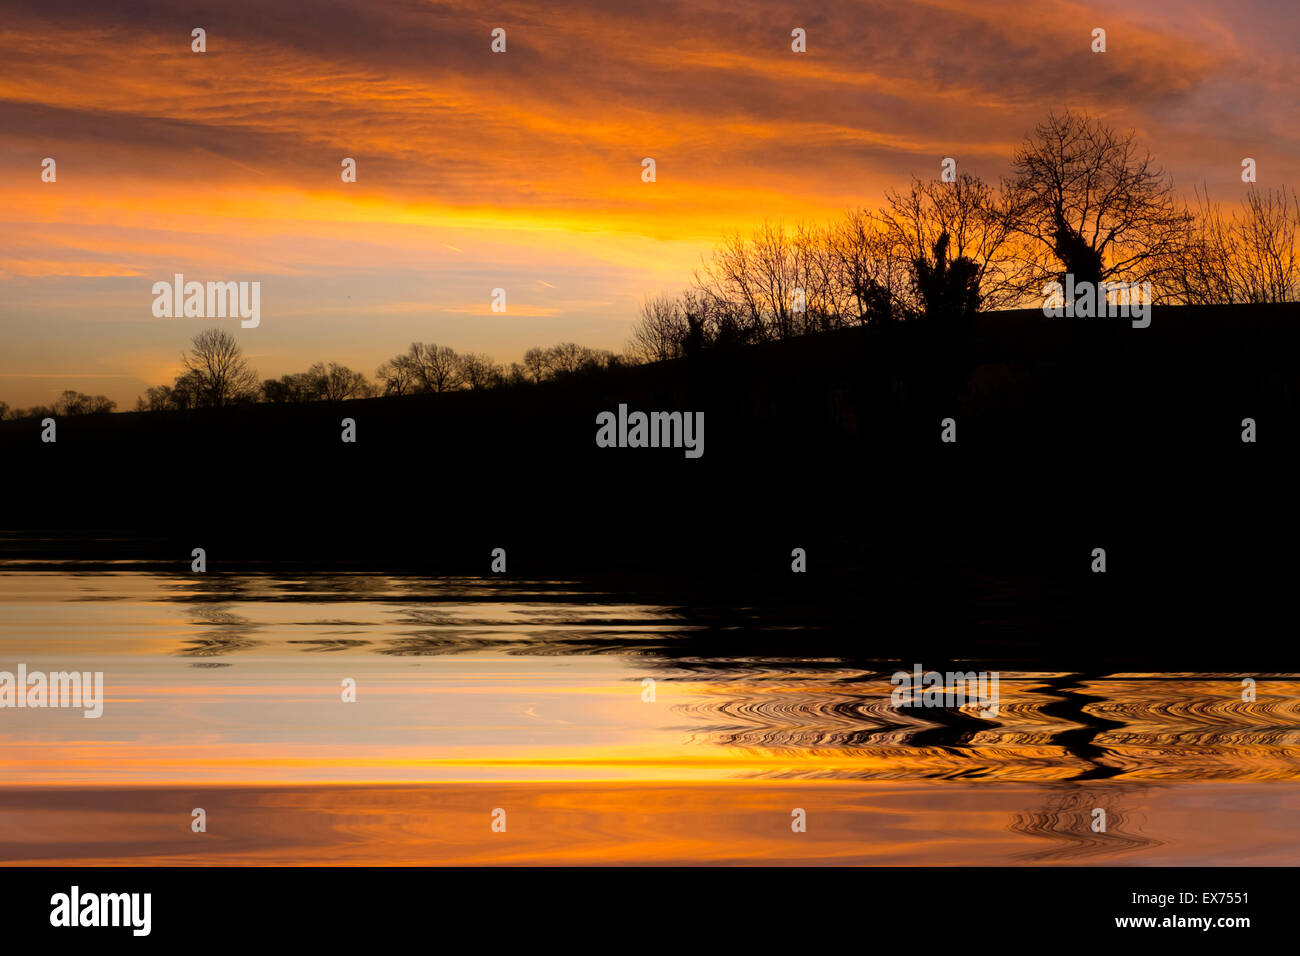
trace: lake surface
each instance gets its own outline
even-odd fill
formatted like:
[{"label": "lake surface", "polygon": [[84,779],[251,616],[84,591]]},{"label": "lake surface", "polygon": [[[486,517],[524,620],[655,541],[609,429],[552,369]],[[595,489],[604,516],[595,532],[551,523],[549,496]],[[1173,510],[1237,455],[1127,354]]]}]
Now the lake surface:
[{"label": "lake surface", "polygon": [[[869,650],[836,655],[814,626],[756,638],[647,593],[639,600],[580,581],[397,577],[369,574],[177,574],[28,563],[0,572],[0,672],[103,672],[103,714],[90,720],[77,708],[0,708],[0,862],[53,864],[496,863],[1247,864],[1300,864],[1300,675],[1000,670],[996,715],[975,707],[903,708],[892,705],[890,673],[914,666],[901,638],[875,663]],[[206,833],[190,828],[195,808],[205,811]],[[1243,700],[1244,677],[1255,679],[1256,700]]]}]

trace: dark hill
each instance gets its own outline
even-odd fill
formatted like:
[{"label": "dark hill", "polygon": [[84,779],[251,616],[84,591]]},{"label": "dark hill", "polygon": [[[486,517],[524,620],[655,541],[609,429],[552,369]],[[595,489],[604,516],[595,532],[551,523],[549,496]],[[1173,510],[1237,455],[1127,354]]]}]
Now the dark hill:
[{"label": "dark hill", "polygon": [[[983,315],[966,335],[921,322],[849,330],[528,387],[360,401],[68,418],[58,422],[58,443],[42,445],[35,420],[0,424],[9,556],[140,557],[187,569],[191,547],[206,547],[212,571],[257,565],[487,574],[491,548],[507,547],[510,576],[576,575],[606,582],[647,581],[731,608],[759,602],[779,618],[781,607],[833,606],[836,625],[926,632],[948,651],[974,635],[1015,648],[1054,646],[1100,658],[1131,641],[1203,654],[1234,653],[1265,635],[1294,630],[1290,597],[1296,573],[1295,451],[1300,440],[1300,306],[1155,309],[1150,329],[1133,329],[1126,320],[1048,320],[1037,311]],[[595,416],[622,403],[632,410],[703,411],[705,455],[692,461],[679,449],[598,449]],[[808,549],[808,574],[789,572],[793,547]],[[1094,547],[1107,548],[1107,574],[1089,572]],[[939,441],[944,417],[956,419],[957,443]],[[356,420],[357,443],[339,440],[344,417]],[[1241,441],[1243,418],[1256,420],[1258,441]]]}]

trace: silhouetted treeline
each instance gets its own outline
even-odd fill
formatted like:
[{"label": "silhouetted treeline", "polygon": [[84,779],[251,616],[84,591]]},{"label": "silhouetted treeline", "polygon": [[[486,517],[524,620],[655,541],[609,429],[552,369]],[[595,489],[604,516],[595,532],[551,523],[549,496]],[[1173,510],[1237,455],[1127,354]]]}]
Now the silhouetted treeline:
[{"label": "silhouetted treeline", "polygon": [[[170,385],[151,386],[136,402],[135,411],[167,411],[261,403],[276,404],[340,401],[378,397],[517,387],[586,375],[631,364],[626,357],[569,342],[526,350],[522,361],[504,365],[481,353],[459,353],[447,346],[414,342],[407,351],[379,365],[374,379],[337,362],[315,363],[306,371],[261,380],[247,362],[234,336],[216,327],[197,334],[182,359],[183,370]],[[0,418],[24,418],[112,412],[117,404],[106,398],[67,391],[51,406],[12,409],[0,402]]]},{"label": "silhouetted treeline", "polygon": [[258,403],[280,404],[357,399],[520,386],[617,367],[625,360],[611,352],[596,350],[572,343],[527,350],[523,362],[505,366],[480,353],[460,353],[447,346],[414,342],[405,352],[379,365],[373,382],[362,373],[338,363],[314,363],[307,371],[259,381],[256,374],[247,364],[233,336],[216,328],[198,334],[183,359],[184,370],[171,385],[152,386],[137,402],[136,411],[159,411]]},{"label": "silhouetted treeline", "polygon": [[1197,190],[1194,205],[1179,197],[1171,180],[1130,133],[1121,134],[1088,116],[1067,111],[1050,117],[1028,134],[1012,160],[1012,174],[996,186],[951,165],[947,175],[888,193],[883,208],[853,210],[829,225],[764,225],[750,236],[732,235],[704,262],[685,291],[647,298],[627,349],[636,360],[653,361],[688,356],[703,349],[751,344],[857,325],[915,319],[964,320],[976,312],[1042,306],[1050,283],[1131,285],[1149,283],[1152,303],[1176,305],[1261,304],[1300,299],[1300,205],[1293,190],[1249,186],[1239,209],[1225,213]]},{"label": "silhouetted treeline", "polygon": [[525,353],[522,364],[516,362],[507,367],[482,354],[474,353],[459,354],[449,347],[415,342],[407,351],[382,364],[376,374],[375,394],[392,395],[479,389],[539,382],[618,366],[626,360],[612,352],[593,349],[573,343],[564,343],[547,348],[532,348]]},{"label": "silhouetted treeline", "polygon": [[91,396],[74,390],[65,390],[51,406],[38,405],[25,408],[10,408],[5,402],[0,402],[0,419],[14,419],[73,416],[110,413],[116,408],[116,403],[102,395]]},{"label": "silhouetted treeline", "polygon": [[[152,387],[137,401],[136,410],[153,411],[259,403],[283,404],[510,387],[851,327],[927,319],[954,333],[934,337],[934,361],[962,380],[963,333],[976,313],[1042,305],[1052,283],[1095,286],[1099,301],[1124,294],[1117,287],[1149,284],[1150,302],[1165,305],[1224,305],[1290,302],[1300,298],[1300,206],[1293,190],[1248,186],[1240,208],[1226,212],[1198,189],[1190,206],[1131,132],[1123,135],[1088,116],[1067,111],[1050,116],[1031,131],[1012,157],[1012,174],[995,186],[945,160],[944,175],[887,193],[883,208],[854,210],[827,226],[766,224],[750,236],[732,235],[717,248],[682,293],[647,297],[623,356],[570,343],[528,350],[521,361],[504,365],[487,356],[419,342],[380,365],[373,380],[341,363],[315,363],[306,371],[258,381],[232,336],[216,328],[198,334],[173,384]],[[112,410],[109,400],[67,392],[61,404],[15,411],[10,417]]]}]

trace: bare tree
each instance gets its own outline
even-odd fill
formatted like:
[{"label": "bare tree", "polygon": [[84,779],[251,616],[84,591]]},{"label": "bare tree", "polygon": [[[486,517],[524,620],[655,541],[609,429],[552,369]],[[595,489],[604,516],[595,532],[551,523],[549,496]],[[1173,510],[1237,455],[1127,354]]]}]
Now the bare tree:
[{"label": "bare tree", "polygon": [[228,333],[219,329],[208,329],[194,336],[190,353],[183,356],[183,364],[196,389],[197,405],[224,406],[251,398],[255,393],[258,384],[256,373],[249,368],[235,339]]},{"label": "bare tree", "polygon": [[65,390],[54,400],[53,407],[56,415],[63,416],[70,416],[83,414],[84,410],[83,400],[87,397],[74,390]]},{"label": "bare tree", "polygon": [[450,347],[416,342],[411,344],[408,351],[382,364],[376,374],[385,395],[398,395],[419,392],[440,392],[456,390],[464,385],[461,357]]},{"label": "bare tree", "polygon": [[376,372],[376,377],[385,395],[403,395],[410,394],[419,388],[419,379],[409,353],[397,356],[379,366]]},{"label": "bare tree", "polygon": [[863,209],[850,211],[830,232],[827,238],[847,300],[848,314],[859,323],[890,320],[911,311],[910,259],[899,241],[899,233],[882,214]]},{"label": "bare tree", "polygon": [[1159,298],[1179,304],[1233,303],[1237,300],[1233,280],[1231,222],[1223,216],[1219,206],[1198,188],[1195,192],[1197,206],[1190,214],[1184,227],[1185,233],[1179,248],[1170,252],[1158,271],[1160,275]]},{"label": "bare tree", "polygon": [[318,363],[305,372],[283,374],[279,379],[266,379],[260,385],[262,400],[269,403],[298,403],[316,401],[324,398],[324,377],[326,373],[323,365]]},{"label": "bare tree", "polygon": [[547,366],[552,377],[576,372],[583,368],[592,358],[591,350],[572,342],[568,342],[553,346],[545,351]]},{"label": "bare tree", "polygon": [[683,301],[681,297],[663,294],[655,296],[647,296],[642,304],[639,319],[633,328],[627,347],[628,353],[636,360],[642,362],[657,362],[680,357],[683,353],[682,345],[688,330]]},{"label": "bare tree", "polygon": [[328,401],[342,401],[347,399],[367,397],[370,393],[370,386],[364,375],[338,363],[330,362],[327,368],[323,363],[314,363],[306,374],[313,384],[316,398]]},{"label": "bare tree", "polygon": [[1248,190],[1240,219],[1235,221],[1237,276],[1243,301],[1255,303],[1295,301],[1300,293],[1300,262],[1298,255],[1297,239],[1300,234],[1300,204],[1294,191],[1288,192],[1285,188],[1261,190],[1252,185]]},{"label": "bare tree", "polygon": [[749,261],[752,266],[750,275],[761,313],[773,335],[779,339],[788,339],[797,333],[798,329],[793,308],[797,269],[793,245],[783,226],[766,223],[752,237]]},{"label": "bare tree", "polygon": [[524,367],[535,383],[580,372],[617,365],[620,361],[614,353],[604,350],[597,350],[570,342],[546,348],[534,347],[524,354]]},{"label": "bare tree", "polygon": [[703,345],[740,344],[784,338],[866,322],[889,319],[916,312],[910,279],[913,259],[900,241],[902,234],[884,214],[858,209],[827,228],[801,223],[792,230],[768,222],[748,238],[738,235],[727,238],[696,274],[696,286],[683,299],[682,312],[688,337]]},{"label": "bare tree", "polygon": [[408,356],[421,391],[443,392],[455,390],[461,387],[463,382],[459,355],[450,347],[416,342],[411,345]]},{"label": "bare tree", "polygon": [[1183,249],[1169,257],[1163,272],[1162,291],[1166,299],[1183,304],[1227,304],[1283,302],[1300,299],[1300,204],[1295,193],[1284,188],[1264,189],[1251,185],[1238,209],[1225,214],[1219,204],[1211,201],[1206,190],[1195,190],[1196,204],[1189,220]]},{"label": "bare tree", "polygon": [[753,342],[766,340],[771,332],[765,314],[765,304],[757,257],[751,243],[738,233],[725,239],[722,244],[702,266],[695,276],[696,286],[702,294],[695,320],[702,326],[713,325],[717,339]]},{"label": "bare tree", "polygon": [[[969,173],[961,173],[952,183],[935,180],[923,182],[915,177],[907,193],[887,192],[888,209],[881,214],[897,248],[911,265],[916,279],[961,273],[973,286],[974,298],[965,305],[984,310],[1005,309],[1019,304],[1031,293],[1040,274],[1025,243],[1019,242],[1011,200],[1005,193],[999,196],[987,182]],[[943,255],[937,253],[942,241]]]},{"label": "bare tree", "polygon": [[540,347],[535,347],[527,350],[523,357],[523,366],[526,372],[532,379],[534,383],[541,382],[549,373],[547,350]]},{"label": "bare tree", "polygon": [[204,403],[202,391],[203,387],[201,375],[195,371],[187,371],[178,376],[174,381],[170,396],[174,406],[179,409],[186,409],[198,407]]},{"label": "bare tree", "polygon": [[488,355],[479,353],[466,353],[460,357],[460,375],[466,386],[472,390],[489,388],[499,384],[505,376],[501,366]]},{"label": "bare tree", "polygon": [[146,393],[138,398],[135,409],[137,411],[162,411],[175,407],[172,396],[172,387],[165,385],[146,388]]},{"label": "bare tree", "polygon": [[61,416],[70,416],[92,414],[99,414],[111,412],[116,406],[115,402],[102,395],[92,396],[73,390],[65,390],[55,401],[53,406],[54,414]]},{"label": "bare tree", "polygon": [[800,333],[824,331],[844,326],[853,312],[853,295],[851,286],[845,279],[842,263],[835,247],[834,227],[818,226],[800,223],[796,228],[791,240],[792,245],[796,296],[802,299],[794,308],[796,325]]},{"label": "bare tree", "polygon": [[1007,186],[1018,230],[1042,245],[1059,267],[1054,279],[1072,273],[1075,283],[1087,282],[1155,280],[1154,271],[1175,253],[1186,235],[1187,212],[1174,196],[1172,183],[1155,163],[1150,153],[1137,147],[1133,131],[1123,136],[1088,116],[1068,111],[1050,116],[1030,133],[1013,157],[1013,175]]}]

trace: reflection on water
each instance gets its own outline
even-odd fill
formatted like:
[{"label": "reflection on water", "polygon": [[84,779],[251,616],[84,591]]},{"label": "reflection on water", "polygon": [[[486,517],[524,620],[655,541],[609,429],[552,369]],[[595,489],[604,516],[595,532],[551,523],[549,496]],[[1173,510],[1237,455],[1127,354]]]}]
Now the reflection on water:
[{"label": "reflection on water", "polygon": [[[1288,830],[1296,808],[1300,721],[1296,675],[1001,672],[998,713],[983,716],[974,708],[903,709],[891,706],[889,674],[912,666],[904,640],[874,659],[870,642],[854,631],[721,626],[705,612],[566,582],[333,575],[179,577],[131,571],[89,572],[75,568],[0,573],[0,669],[103,671],[106,703],[98,721],[73,710],[0,709],[0,860],[182,862],[190,858],[189,807],[202,806],[227,820],[205,845],[201,862],[855,862],[930,863],[1297,862]],[[490,844],[485,813],[511,803],[510,843]],[[789,830],[793,807],[809,811],[807,834]],[[1257,679],[1257,699],[1242,701],[1242,677]],[[99,834],[90,844],[67,841],[89,827]],[[348,681],[356,683],[355,703],[342,700]]]}]

